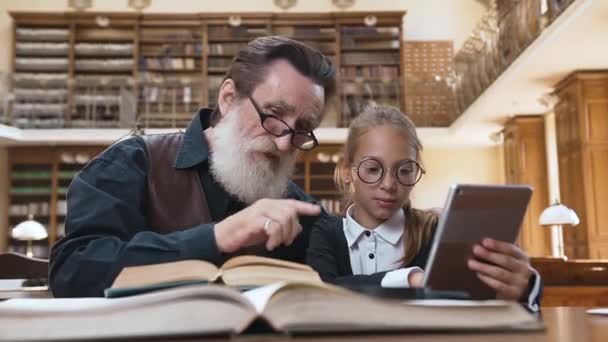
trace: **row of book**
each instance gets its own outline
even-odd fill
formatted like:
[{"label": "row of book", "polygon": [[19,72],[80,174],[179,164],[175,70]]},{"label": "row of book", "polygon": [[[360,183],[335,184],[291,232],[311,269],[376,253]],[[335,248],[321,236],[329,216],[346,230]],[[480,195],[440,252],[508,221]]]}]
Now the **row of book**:
[{"label": "row of book", "polygon": [[140,63],[141,69],[172,70],[193,70],[200,69],[200,60],[193,58],[175,58],[164,57],[160,58],[144,58]]},{"label": "row of book", "polygon": [[41,41],[45,42],[54,41],[67,41],[69,38],[69,29],[45,28],[28,28],[20,27],[16,29],[16,37],[17,41]]},{"label": "row of book", "polygon": [[[49,84],[50,85],[65,85],[69,79],[67,73],[56,73],[50,74],[44,72],[66,71],[68,68],[68,59],[50,58],[43,59],[39,58],[18,58],[15,60],[17,72],[14,76],[17,86]],[[75,61],[75,67],[76,71],[108,71],[131,72],[133,67],[133,59],[120,59],[104,60],[98,59],[78,60]]]},{"label": "row of book", "polygon": [[273,33],[277,35],[281,35],[286,36],[297,38],[303,36],[334,38],[336,33],[335,27],[325,27],[303,26],[277,26],[273,28]]},{"label": "row of book", "polygon": [[382,64],[391,64],[400,65],[400,56],[399,52],[347,52],[342,54],[342,60],[343,64],[347,65],[352,64],[369,65]]},{"label": "row of book", "polygon": [[55,102],[66,103],[68,94],[67,89],[63,88],[54,88],[45,89],[35,88],[31,89],[25,88],[14,88],[13,91],[15,102]]},{"label": "row of book", "polygon": [[75,61],[75,67],[76,71],[97,71],[99,70],[104,71],[131,72],[134,64],[133,59],[129,58],[122,58],[118,59],[80,59]]},{"label": "row of book", "polygon": [[227,58],[210,58],[212,59],[208,59],[208,66],[211,68],[228,68],[232,64],[232,60]]},{"label": "row of book", "polygon": [[392,35],[390,34],[399,35],[399,27],[385,27],[363,26],[341,26],[341,32],[343,36],[358,36],[365,35],[365,36],[378,34],[379,35]]},{"label": "row of book", "polygon": [[145,56],[169,56],[182,55],[197,56],[201,56],[203,51],[201,43],[170,43],[172,44],[154,45],[142,45],[140,53]]},{"label": "row of book", "polygon": [[168,29],[158,28],[146,28],[142,30],[140,37],[143,42],[151,42],[161,40],[172,41],[197,40],[201,40],[201,32],[199,27],[195,28],[172,28]]},{"label": "row of book", "polygon": [[341,76],[349,78],[364,78],[368,77],[379,78],[398,78],[400,74],[399,66],[377,66],[351,66],[341,67]]},{"label": "row of book", "polygon": [[246,43],[211,43],[208,45],[210,54],[227,55],[232,56],[230,55],[235,55],[240,49],[246,45]]},{"label": "row of book", "polygon": [[114,94],[76,94],[74,97],[75,104],[99,104],[104,106],[115,105],[120,105],[121,101],[120,95]]},{"label": "row of book", "polygon": [[11,173],[11,179],[19,180],[36,179],[50,179],[52,175],[50,169],[50,165],[45,165],[38,168],[33,168],[30,166],[24,169],[14,169]]},{"label": "row of book", "polygon": [[142,87],[140,94],[142,102],[152,103],[159,102],[167,105],[185,103],[191,103],[193,102],[200,103],[200,99],[199,99],[201,92],[200,88],[194,88],[189,86],[173,87],[166,87],[146,86],[148,87]]},{"label": "row of book", "polygon": [[341,38],[341,46],[344,48],[353,48],[376,49],[399,49],[401,43],[399,39],[392,39],[362,40],[358,40],[354,37],[350,37],[346,36],[346,37]]},{"label": "row of book", "polygon": [[67,107],[67,103],[13,103],[13,110],[12,114],[15,116],[28,116],[32,115],[39,116],[62,116],[65,112]]},{"label": "row of book", "polygon": [[[133,53],[133,44],[111,44],[89,43],[79,43],[74,46],[76,56],[94,56],[98,55],[111,56],[131,56]],[[17,55],[38,56],[67,56],[69,53],[69,43],[55,43],[23,42],[17,42],[15,46],[16,52]]]},{"label": "row of book", "polygon": [[343,82],[342,95],[345,96],[356,96],[379,97],[399,97],[401,94],[401,88],[399,80],[397,79],[390,82],[375,81],[355,82]]},{"label": "row of book", "polygon": [[69,59],[67,58],[42,58],[16,57],[15,60],[15,66],[16,70],[21,71],[64,71],[68,69]]},{"label": "row of book", "polygon": [[11,118],[7,123],[18,128],[25,129],[30,129],[34,128],[41,129],[47,129],[60,128],[64,127],[64,119],[60,117],[47,118],[41,117],[42,118],[22,117]]},{"label": "row of book", "polygon": [[226,26],[208,26],[208,32],[209,40],[213,42],[214,38],[218,39],[228,39],[233,38],[238,39],[245,38],[249,38],[253,39],[260,36],[265,36],[271,34],[269,30],[264,27],[248,27],[243,25],[241,26],[232,27]]},{"label": "row of book", "polygon": [[26,216],[32,214],[35,218],[38,216],[48,216],[50,212],[50,207],[49,202],[31,202],[27,203],[11,204],[9,207],[9,216]]}]

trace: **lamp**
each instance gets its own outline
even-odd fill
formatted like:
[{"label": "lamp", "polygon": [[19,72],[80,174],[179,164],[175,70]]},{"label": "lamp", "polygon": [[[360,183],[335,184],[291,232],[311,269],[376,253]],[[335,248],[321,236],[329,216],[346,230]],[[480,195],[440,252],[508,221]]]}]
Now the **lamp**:
[{"label": "lamp", "polygon": [[41,240],[47,238],[48,234],[46,228],[41,224],[33,219],[33,215],[31,213],[27,220],[18,224],[12,231],[12,237],[17,240],[27,241],[26,257],[33,257],[32,244],[32,240]]},{"label": "lamp", "polygon": [[539,224],[552,227],[552,253],[554,257],[565,259],[567,258],[564,252],[564,246],[562,225],[566,224],[574,226],[578,225],[580,221],[577,215],[573,210],[562,204],[557,201],[556,202],[544,210],[541,214],[539,220]]}]

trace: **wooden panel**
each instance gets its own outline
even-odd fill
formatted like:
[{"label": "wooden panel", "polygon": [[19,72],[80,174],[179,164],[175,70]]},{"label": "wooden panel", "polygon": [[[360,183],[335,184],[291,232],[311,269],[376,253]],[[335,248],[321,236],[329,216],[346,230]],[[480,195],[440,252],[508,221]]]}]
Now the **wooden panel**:
[{"label": "wooden panel", "polygon": [[583,86],[584,96],[586,100],[600,100],[605,99],[608,95],[608,85],[605,80],[587,80]]},{"label": "wooden panel", "polygon": [[538,224],[538,219],[542,211],[549,205],[545,142],[544,117],[538,116],[516,116],[505,125],[504,137],[506,182],[510,184],[527,184],[535,188],[523,221],[518,243],[530,256],[544,256],[551,255],[551,246],[550,231]]},{"label": "wooden panel", "polygon": [[570,306],[582,307],[608,306],[608,286],[587,287],[581,286],[567,286],[561,287],[549,286],[545,286],[543,290],[542,306],[545,307]]},{"label": "wooden panel", "polygon": [[599,237],[608,241],[608,229],[604,228],[608,222],[608,210],[603,210],[608,202],[608,178],[605,173],[608,171],[608,149],[594,150],[596,149],[590,151],[591,167],[591,180],[590,178],[592,193],[590,207],[590,214],[593,213],[593,216],[589,218],[589,230],[590,242],[594,237]]},{"label": "wooden panel", "polygon": [[604,142],[608,141],[608,101],[595,101],[587,103],[586,110],[586,139],[590,142]]},{"label": "wooden panel", "polygon": [[[581,180],[583,179],[582,160],[582,155],[580,151],[575,151],[570,153],[570,158],[566,159],[566,163],[560,163],[560,189],[564,188],[568,188],[568,192],[562,192],[562,203],[571,208],[576,212],[580,219],[579,225],[575,227],[564,226],[564,234],[565,238],[572,246],[572,251],[566,256],[581,259],[589,258],[588,249],[587,222],[586,211],[586,204]],[[562,168],[569,171],[561,175]]]}]

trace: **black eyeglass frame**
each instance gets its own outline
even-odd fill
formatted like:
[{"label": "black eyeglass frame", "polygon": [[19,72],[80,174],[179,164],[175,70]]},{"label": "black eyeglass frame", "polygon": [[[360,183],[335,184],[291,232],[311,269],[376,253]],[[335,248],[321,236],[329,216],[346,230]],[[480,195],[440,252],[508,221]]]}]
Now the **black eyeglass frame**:
[{"label": "black eyeglass frame", "polygon": [[[358,178],[363,182],[367,184],[376,184],[382,181],[386,175],[386,173],[390,173],[391,169],[390,167],[386,168],[383,163],[376,158],[369,157],[363,159],[359,162],[357,166],[353,166]],[[407,159],[398,164],[394,169],[394,177],[396,181],[400,184],[404,186],[412,186],[418,183],[426,172],[419,163],[411,159]],[[381,174],[378,180],[371,182],[369,182],[363,179],[360,174],[359,171],[362,164],[370,160],[374,161],[379,164],[382,170]],[[420,171],[417,176],[415,181],[410,184],[406,184],[400,181],[397,175],[399,168],[403,165],[409,163],[413,163]]]},{"label": "black eyeglass frame", "polygon": [[[304,151],[308,151],[313,149],[319,145],[318,141],[316,137],[312,131],[307,133],[307,132],[300,130],[296,130],[292,128],[284,121],[278,117],[274,115],[268,114],[263,111],[259,105],[251,96],[247,96],[253,105],[260,118],[261,124],[264,129],[270,134],[277,137],[282,137],[291,134],[291,144],[295,147]],[[284,125],[285,129],[280,133],[271,131],[264,123],[269,119],[276,120]],[[307,141],[312,142],[312,146],[310,148],[306,148],[296,143],[295,140],[298,136],[307,139]]]}]

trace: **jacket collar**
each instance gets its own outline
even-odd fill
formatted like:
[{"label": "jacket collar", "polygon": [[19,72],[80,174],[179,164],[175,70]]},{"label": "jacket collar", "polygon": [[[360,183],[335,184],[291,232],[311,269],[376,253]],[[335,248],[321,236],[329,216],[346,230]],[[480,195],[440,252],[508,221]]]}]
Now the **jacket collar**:
[{"label": "jacket collar", "polygon": [[175,161],[175,169],[185,169],[194,167],[208,160],[209,152],[209,145],[204,134],[204,130],[210,126],[209,121],[212,110],[208,108],[201,108],[192,120],[187,128],[181,145]]}]

